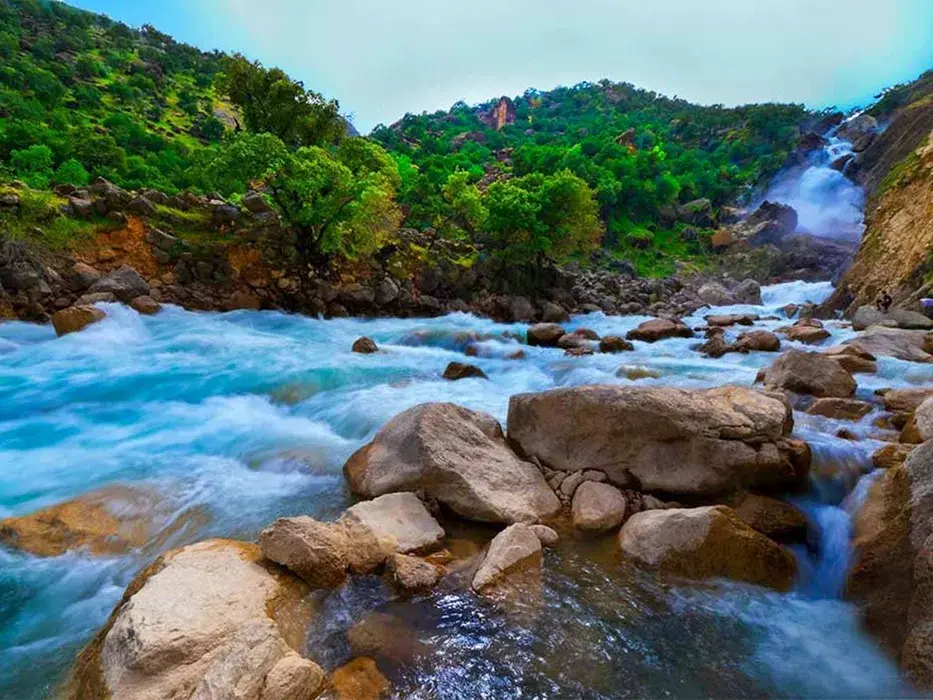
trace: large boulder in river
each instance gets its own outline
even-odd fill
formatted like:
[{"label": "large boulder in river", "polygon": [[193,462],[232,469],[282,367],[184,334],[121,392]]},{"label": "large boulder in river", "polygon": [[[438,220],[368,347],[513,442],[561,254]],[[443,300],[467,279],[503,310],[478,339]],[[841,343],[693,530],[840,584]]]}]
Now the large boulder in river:
[{"label": "large boulder in river", "polygon": [[134,268],[128,265],[123,266],[101,278],[88,289],[89,293],[111,293],[121,302],[128,303],[137,297],[150,294],[150,287]]},{"label": "large boulder in river", "polygon": [[373,441],[356,452],[343,467],[353,492],[369,498],[396,491],[423,491],[427,497],[441,502],[460,516],[476,520],[501,523],[532,522],[552,517],[560,510],[559,502],[536,466],[520,459],[508,448],[500,424],[490,415],[469,410],[450,403],[428,403],[411,408],[389,421],[376,435]]},{"label": "large boulder in river", "polygon": [[316,697],[325,683],[324,673],[314,662],[300,657],[294,649],[302,642],[302,600],[307,590],[296,578],[264,563],[256,545],[215,539],[164,554],[133,581],[107,623],[79,656],[65,695],[74,700],[163,700],[167,698],[235,698],[239,700],[293,700]]},{"label": "large boulder in river", "polygon": [[775,588],[784,591],[791,587],[796,571],[796,563],[792,554],[745,523],[732,509],[725,506],[710,506],[701,508],[653,510],[636,514],[629,519],[620,531],[619,542],[622,552],[641,564],[669,575],[694,579],[727,578]]},{"label": "large boulder in river", "polygon": [[559,341],[566,333],[563,327],[555,323],[542,323],[531,326],[527,333],[527,343],[532,346],[549,347],[557,347]]},{"label": "large boulder in river", "polygon": [[933,330],[933,321],[921,313],[904,309],[891,309],[886,313],[874,306],[865,305],[858,308],[852,318],[853,330],[860,331],[876,325],[913,330]]},{"label": "large boulder in river", "polygon": [[708,390],[689,390],[670,387],[585,386],[512,396],[509,408],[509,439],[521,453],[556,470],[571,472],[599,468],[617,485],[686,496],[708,496],[747,487],[793,489],[805,482],[810,456],[800,444],[788,439],[792,426],[791,410],[782,397],[730,385]]},{"label": "large boulder in river", "polygon": [[840,364],[827,355],[816,352],[809,352],[793,349],[780,356],[764,374],[764,385],[770,389],[783,389],[791,392],[819,397],[850,397],[856,392],[857,384],[851,374],[841,367]]},{"label": "large boulder in river", "polygon": [[80,305],[66,308],[56,312],[51,319],[56,334],[60,336],[79,331],[88,326],[104,319],[106,315],[104,311],[93,306],[87,305]]},{"label": "large boulder in river", "polygon": [[626,338],[630,340],[637,340],[651,343],[674,337],[690,338],[694,335],[690,327],[679,320],[659,319],[646,321],[627,333]]},{"label": "large boulder in river", "polygon": [[844,342],[844,346],[854,346],[862,351],[877,356],[887,356],[906,361],[925,363],[933,362],[933,333],[880,326],[874,326],[854,338]]}]

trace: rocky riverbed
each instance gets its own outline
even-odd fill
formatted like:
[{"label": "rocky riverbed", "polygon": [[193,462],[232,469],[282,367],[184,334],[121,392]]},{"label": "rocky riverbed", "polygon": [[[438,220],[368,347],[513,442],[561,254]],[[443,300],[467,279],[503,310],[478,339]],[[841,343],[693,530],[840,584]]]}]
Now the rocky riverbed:
[{"label": "rocky riverbed", "polygon": [[13,322],[0,325],[1,442],[0,567],[0,696],[45,698],[60,690],[79,698],[234,697],[519,697],[732,696],[857,697],[906,696],[929,685],[924,650],[923,577],[913,586],[914,559],[924,562],[923,514],[928,449],[914,446],[932,437],[933,349],[920,319],[883,318],[856,332],[847,321],[812,321],[807,314],[832,291],[829,284],[790,283],[762,289],[760,303],[708,308],[677,321],[592,312],[549,326],[502,324],[461,313],[430,319],[321,320],[272,312],[198,313],[166,305],[151,316],[117,303],[97,303],[83,328],[57,337],[52,327]]}]

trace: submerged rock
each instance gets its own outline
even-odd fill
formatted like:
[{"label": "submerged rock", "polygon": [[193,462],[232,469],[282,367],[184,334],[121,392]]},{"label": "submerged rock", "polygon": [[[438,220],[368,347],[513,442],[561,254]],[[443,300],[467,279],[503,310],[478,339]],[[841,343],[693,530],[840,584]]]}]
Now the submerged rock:
[{"label": "submerged rock", "polygon": [[654,510],[633,515],[619,533],[619,544],[624,553],[639,563],[658,570],[664,574],[694,579],[727,578],[770,587],[785,591],[790,589],[796,572],[796,563],[792,554],[750,527],[730,508],[723,506],[710,506],[701,508]]},{"label": "submerged rock", "polygon": [[373,354],[378,352],[378,347],[374,340],[365,336],[357,339],[350,348],[352,352],[360,354]]},{"label": "submerged rock", "polygon": [[532,346],[549,347],[557,347],[558,342],[566,333],[564,329],[559,325],[555,323],[543,323],[532,326],[527,333],[527,343]]},{"label": "submerged rock", "polygon": [[552,517],[560,510],[559,502],[536,466],[517,457],[506,444],[501,427],[491,415],[468,410],[450,403],[428,403],[411,408],[389,421],[376,435],[373,441],[356,452],[343,467],[352,491],[368,498],[395,491],[424,490],[425,495],[442,503],[459,515],[472,519],[499,523],[532,522]]},{"label": "submerged rock", "polygon": [[842,368],[838,362],[821,353],[792,349],[780,356],[770,368],[764,372],[764,385],[771,389],[782,389],[796,393],[822,397],[850,397],[856,392],[857,384],[851,374]]},{"label": "submerged rock", "polygon": [[106,316],[104,311],[93,306],[87,305],[79,305],[63,309],[52,315],[51,320],[56,333],[59,337],[70,333],[77,332],[92,324],[103,320]]},{"label": "submerged rock", "polygon": [[336,696],[336,700],[379,700],[384,697],[391,687],[389,682],[379,670],[374,660],[369,657],[358,657],[334,671],[330,680]]},{"label": "submerged rock", "polygon": [[512,396],[509,408],[509,438],[522,453],[556,470],[575,473],[598,465],[615,485],[633,485],[641,490],[688,495],[712,495],[748,487],[796,489],[806,480],[809,458],[789,437],[792,426],[791,410],[782,398],[740,387],[728,386],[710,390],[688,390],[669,387],[586,386]]},{"label": "submerged rock", "polygon": [[322,688],[324,673],[315,663],[297,656],[278,623],[279,617],[300,628],[299,601],[307,592],[293,576],[263,566],[258,548],[246,543],[213,539],[164,554],[134,580],[105,626],[79,656],[65,695],[74,700],[162,700],[166,698],[236,698],[240,700],[295,700],[283,690],[298,688],[305,692],[304,698],[314,698]]},{"label": "submerged rock", "polygon": [[401,593],[408,595],[426,592],[432,589],[440,579],[440,573],[437,566],[417,557],[400,554],[395,554],[388,558],[386,568],[393,584]]},{"label": "submerged rock", "polygon": [[602,338],[599,342],[599,350],[603,353],[615,353],[633,351],[634,347],[632,343],[618,336],[609,335]]}]

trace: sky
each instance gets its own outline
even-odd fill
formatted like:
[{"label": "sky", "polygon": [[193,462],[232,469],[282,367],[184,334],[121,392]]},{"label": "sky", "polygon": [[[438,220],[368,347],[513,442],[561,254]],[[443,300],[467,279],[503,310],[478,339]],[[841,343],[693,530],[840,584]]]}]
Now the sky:
[{"label": "sky", "polygon": [[933,66],[933,0],[260,0],[70,0],[70,4],[104,13],[136,27],[147,22],[180,40],[208,50],[238,51],[269,66],[279,66],[310,88],[339,100],[342,109],[363,133],[380,123],[390,124],[407,113],[447,109],[460,99],[472,104],[503,95],[516,96],[531,87],[541,89],[609,78],[704,104],[738,104],[768,101],[799,102],[815,108],[864,106],[884,87],[911,79]]}]

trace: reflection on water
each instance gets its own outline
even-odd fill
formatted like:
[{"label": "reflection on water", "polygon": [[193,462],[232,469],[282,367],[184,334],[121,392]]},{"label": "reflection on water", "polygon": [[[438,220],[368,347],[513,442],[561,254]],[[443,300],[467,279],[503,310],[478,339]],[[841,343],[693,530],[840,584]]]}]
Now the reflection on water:
[{"label": "reflection on water", "polygon": [[[660,375],[637,383],[703,387],[733,382],[749,385],[774,356],[759,353],[709,360],[689,350],[694,341],[679,338],[651,346],[637,342],[634,353],[568,359],[560,350],[524,347],[526,359],[509,359],[524,328],[457,314],[432,320],[318,320],[269,312],[193,313],[170,307],[156,317],[141,317],[125,307],[104,304],[109,318],[79,333],[56,340],[50,328],[18,323],[0,323],[0,517],[18,515],[110,484],[143,485],[165,495],[179,512],[197,511],[196,525],[173,534],[164,548],[211,536],[252,538],[276,516],[302,514],[331,519],[349,502],[341,472],[343,461],[393,415],[423,401],[448,400],[504,418],[511,394],[588,383],[631,383],[615,374],[620,364],[645,366]],[[366,579],[321,600],[323,613],[309,635],[309,651],[333,667],[349,654],[345,632],[371,610],[392,614],[414,630],[419,643],[410,657],[387,665],[402,697],[433,698],[519,697],[876,696],[899,692],[892,669],[858,630],[852,609],[807,589],[789,597],[741,587],[664,587],[620,563],[612,537],[597,547],[566,539],[557,550],[547,551],[541,599],[528,609],[505,612],[456,589],[446,588],[412,605],[392,602],[379,581]],[[46,560],[0,549],[0,696],[28,700],[46,697],[82,645],[104,621],[130,579],[154,552],[95,559],[76,552]],[[827,284],[792,283],[764,289],[765,307],[732,307],[722,311],[780,316],[784,304],[822,300],[831,290]],[[491,380],[442,381],[443,368],[473,342],[482,346],[474,359]],[[856,484],[848,465],[825,480],[826,495],[815,496],[816,505],[836,508]],[[621,335],[644,319],[593,315],[575,318],[568,326]],[[838,550],[827,533],[845,534],[809,510],[824,532],[805,555],[818,565],[830,561],[819,553]],[[894,360],[880,363],[881,378],[865,378],[865,386],[902,384],[908,366]],[[363,334],[373,337],[385,352],[364,356],[350,353],[351,342]],[[801,421],[804,437],[839,444],[827,427]],[[933,381],[933,368],[908,368],[913,381]],[[835,343],[852,332],[832,325]],[[826,564],[838,580],[843,564]],[[864,469],[862,457],[852,457],[857,473]],[[706,310],[687,322],[698,327]],[[763,322],[773,329],[787,320]]]}]

